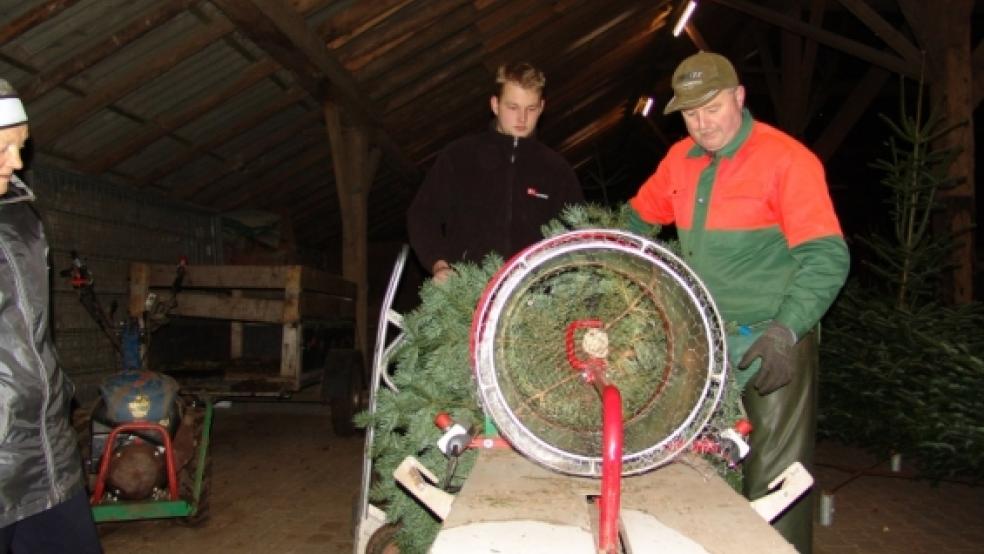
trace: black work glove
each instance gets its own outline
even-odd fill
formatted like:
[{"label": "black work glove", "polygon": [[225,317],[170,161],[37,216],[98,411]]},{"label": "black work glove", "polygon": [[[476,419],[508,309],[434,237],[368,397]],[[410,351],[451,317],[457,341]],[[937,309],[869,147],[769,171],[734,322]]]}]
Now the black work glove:
[{"label": "black work glove", "polygon": [[761,367],[753,382],[760,395],[766,395],[790,383],[792,379],[794,368],[794,357],[795,335],[790,329],[778,323],[772,323],[744,354],[738,365],[738,369],[747,369],[757,357],[762,359]]}]

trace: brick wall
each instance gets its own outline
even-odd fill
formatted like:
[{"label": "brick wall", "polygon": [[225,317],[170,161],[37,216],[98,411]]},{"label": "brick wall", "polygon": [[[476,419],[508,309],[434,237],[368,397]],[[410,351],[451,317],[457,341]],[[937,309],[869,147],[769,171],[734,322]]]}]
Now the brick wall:
[{"label": "brick wall", "polygon": [[187,256],[189,263],[217,263],[222,258],[216,218],[211,215],[168,200],[151,191],[126,188],[52,167],[35,165],[27,178],[37,197],[36,205],[43,219],[51,250],[52,310],[55,339],[62,365],[79,388],[79,398],[91,398],[100,378],[118,368],[115,350],[80,304],[77,293],[59,272],[71,266],[71,251],[76,250],[87,264],[94,277],[95,291],[107,310],[115,299],[118,304],[115,320],[125,318],[128,300],[128,274],[130,261],[176,263],[180,256]]}]

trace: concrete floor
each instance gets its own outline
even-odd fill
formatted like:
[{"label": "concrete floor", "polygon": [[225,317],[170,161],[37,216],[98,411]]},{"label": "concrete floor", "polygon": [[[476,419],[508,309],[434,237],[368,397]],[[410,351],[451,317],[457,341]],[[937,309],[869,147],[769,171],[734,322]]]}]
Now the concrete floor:
[{"label": "concrete floor", "polygon": [[[185,528],[167,520],[99,525],[106,554],[250,553],[351,553],[352,513],[361,478],[362,437],[340,438],[331,434],[328,408],[316,403],[235,403],[229,408],[217,410],[214,427],[211,518],[198,528]],[[815,527],[815,554],[841,554],[924,553],[939,554],[984,552],[984,488],[944,483],[936,487],[888,473],[886,465],[874,469],[892,476],[854,476],[852,469],[872,466],[873,461],[856,450],[826,444],[819,447],[817,478],[821,489],[834,490],[833,525]]]},{"label": "concrete floor", "polygon": [[228,409],[216,409],[213,426],[213,476],[209,519],[197,528],[183,527],[170,520],[142,521],[99,525],[106,554],[238,553],[301,554],[348,553],[352,551],[351,524],[354,498],[361,481],[362,436],[339,438],[332,435],[329,409],[317,403],[286,403],[235,402]]}]

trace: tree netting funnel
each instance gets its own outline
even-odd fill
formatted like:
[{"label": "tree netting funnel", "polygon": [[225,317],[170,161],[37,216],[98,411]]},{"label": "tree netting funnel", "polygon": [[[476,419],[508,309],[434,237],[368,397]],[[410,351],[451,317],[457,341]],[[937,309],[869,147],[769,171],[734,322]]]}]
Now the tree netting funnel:
[{"label": "tree netting funnel", "polygon": [[508,261],[490,282],[478,304],[472,326],[471,347],[480,400],[502,434],[519,452],[548,467],[572,475],[601,476],[602,403],[586,368],[592,368],[621,391],[624,423],[623,474],[632,475],[666,464],[700,434],[716,410],[726,382],[727,360],[723,323],[704,285],[679,258],[660,245],[628,233],[604,229],[588,229],[565,233],[536,243]]}]

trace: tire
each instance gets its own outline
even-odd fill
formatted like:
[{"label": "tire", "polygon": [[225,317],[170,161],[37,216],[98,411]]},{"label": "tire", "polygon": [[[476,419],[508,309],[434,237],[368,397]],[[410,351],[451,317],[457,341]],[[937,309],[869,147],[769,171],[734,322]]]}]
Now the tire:
[{"label": "tire", "polygon": [[333,349],[326,353],[325,366],[323,370],[321,396],[322,402],[330,404],[332,427],[337,436],[352,436],[356,431],[353,421],[354,415],[363,408],[364,388],[363,384],[364,376],[362,356],[360,351],[348,349]]},{"label": "tire", "polygon": [[398,524],[386,524],[378,529],[369,539],[366,546],[365,554],[399,554],[399,549],[394,538],[401,528]]}]

